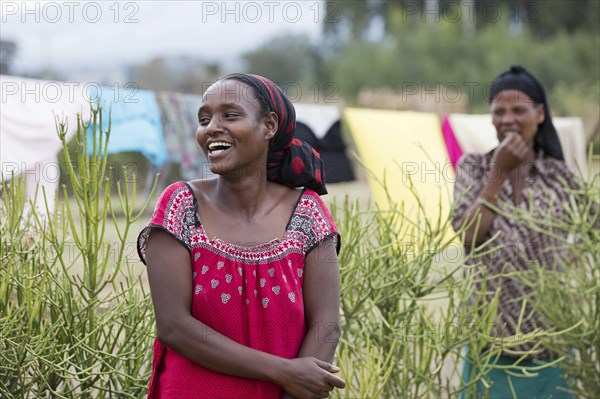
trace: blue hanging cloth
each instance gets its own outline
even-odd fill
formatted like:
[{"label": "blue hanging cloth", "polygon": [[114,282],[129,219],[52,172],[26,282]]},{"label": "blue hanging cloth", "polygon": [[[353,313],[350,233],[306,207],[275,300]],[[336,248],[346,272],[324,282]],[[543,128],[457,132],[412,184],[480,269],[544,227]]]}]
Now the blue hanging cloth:
[{"label": "blue hanging cloth", "polygon": [[[162,165],[169,159],[165,143],[160,113],[154,92],[135,88],[127,88],[97,87],[102,91],[98,93],[91,93],[90,98],[97,98],[96,94],[100,94],[100,103],[103,108],[103,119],[102,128],[105,132],[108,128],[109,110],[111,111],[111,129],[108,146],[108,154],[123,152],[141,152],[156,168]],[[89,153],[93,151],[92,139],[93,131],[92,123],[88,129]]]}]

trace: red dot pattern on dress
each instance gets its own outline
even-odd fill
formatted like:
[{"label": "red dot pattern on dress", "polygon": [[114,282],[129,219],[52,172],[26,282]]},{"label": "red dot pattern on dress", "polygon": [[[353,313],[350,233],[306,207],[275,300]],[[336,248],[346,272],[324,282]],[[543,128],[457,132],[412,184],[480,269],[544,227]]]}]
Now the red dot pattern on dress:
[{"label": "red dot pattern on dress", "polygon": [[[285,235],[281,238],[249,247],[243,247],[217,239],[209,239],[199,219],[193,192],[187,184],[179,182],[169,186],[161,196],[149,225],[142,232],[138,240],[138,249],[141,259],[145,261],[146,244],[151,230],[157,227],[172,235],[190,251],[192,286],[192,315],[214,330],[245,346],[286,358],[295,358],[306,333],[304,313],[303,282],[304,259],[308,252],[328,237],[338,240],[337,230],[329,212],[317,194],[309,189],[303,191],[289,220]],[[226,398],[239,399],[254,398],[277,399],[283,393],[280,387],[269,382],[245,379],[217,373],[193,363],[156,340],[154,350],[151,383],[148,399],[167,398]]]}]

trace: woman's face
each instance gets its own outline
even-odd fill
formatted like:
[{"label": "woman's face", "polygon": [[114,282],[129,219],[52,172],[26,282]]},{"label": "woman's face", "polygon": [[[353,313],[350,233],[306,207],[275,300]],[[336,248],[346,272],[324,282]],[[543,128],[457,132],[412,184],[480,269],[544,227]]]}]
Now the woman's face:
[{"label": "woman's face", "polygon": [[196,134],[196,138],[207,158],[212,172],[221,175],[233,172],[246,172],[250,167],[254,168],[254,174],[265,169],[266,159],[268,148],[268,141],[275,133],[277,129],[277,119],[274,113],[262,117],[260,105],[251,87],[241,82],[229,80],[215,82],[205,93],[198,113],[199,123]]},{"label": "woman's face", "polygon": [[544,110],[543,105],[534,103],[532,99],[524,93],[518,90],[502,90],[496,95],[491,104],[492,121],[496,129],[498,138],[501,142],[509,132],[519,133],[528,144],[533,145],[533,141],[538,129],[538,125],[544,121]]}]

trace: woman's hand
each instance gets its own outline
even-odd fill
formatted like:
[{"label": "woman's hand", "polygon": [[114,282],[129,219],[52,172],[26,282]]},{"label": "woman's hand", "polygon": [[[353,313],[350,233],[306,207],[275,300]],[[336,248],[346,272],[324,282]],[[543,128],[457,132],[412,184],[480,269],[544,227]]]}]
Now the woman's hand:
[{"label": "woman's hand", "polygon": [[516,167],[525,161],[528,155],[531,150],[530,147],[520,134],[514,132],[510,132],[495,150],[491,162],[492,167],[499,169],[494,172],[506,175],[509,173]]},{"label": "woman's hand", "polygon": [[290,359],[278,382],[278,383],[286,392],[282,398],[289,398],[291,397],[299,399],[310,398],[328,398],[329,392],[336,388],[345,388],[345,381],[333,374],[339,372],[339,368],[328,363],[313,357],[304,357],[302,358]]},{"label": "woman's hand", "polygon": [[[463,225],[467,226],[464,232],[464,243],[467,248],[471,248],[473,245],[482,243],[486,238],[488,232],[496,215],[492,209],[488,207],[488,204],[495,205],[504,183],[515,169],[531,158],[533,151],[531,144],[528,144],[520,134],[515,132],[508,132],[502,141],[494,151],[489,167],[484,176],[482,188],[478,194],[478,198],[474,200],[472,204],[466,211],[462,221]],[[484,204],[478,200],[485,200]]]}]

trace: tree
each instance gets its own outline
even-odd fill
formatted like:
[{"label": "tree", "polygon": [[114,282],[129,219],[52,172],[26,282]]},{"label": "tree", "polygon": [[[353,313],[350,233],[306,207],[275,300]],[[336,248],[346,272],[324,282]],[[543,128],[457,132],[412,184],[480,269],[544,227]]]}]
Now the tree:
[{"label": "tree", "polygon": [[319,81],[323,82],[327,80],[327,73],[319,47],[310,43],[309,37],[303,36],[290,35],[273,39],[265,43],[255,50],[245,53],[243,58],[246,63],[248,72],[263,75],[280,85],[293,84],[309,85]]},{"label": "tree", "polygon": [[328,0],[325,5],[327,12],[336,22],[324,22],[323,31],[328,43],[335,49],[351,41],[366,40],[375,25],[380,25],[385,35],[390,33],[390,17],[400,10],[404,24],[414,24],[447,21],[445,22],[467,23],[466,33],[472,23],[477,31],[497,23],[509,23],[517,32],[525,27],[539,38],[553,36],[561,32],[573,33],[581,31],[585,32],[598,33],[600,29],[598,22],[600,18],[600,1],[596,0],[434,0],[368,0],[362,1],[340,0]]},{"label": "tree", "polygon": [[184,56],[171,58],[157,57],[143,64],[135,66],[131,69],[132,80],[136,82],[141,89],[168,91],[197,94],[202,94],[208,84],[214,82],[220,75],[220,67],[218,64],[208,63],[200,59]]}]

